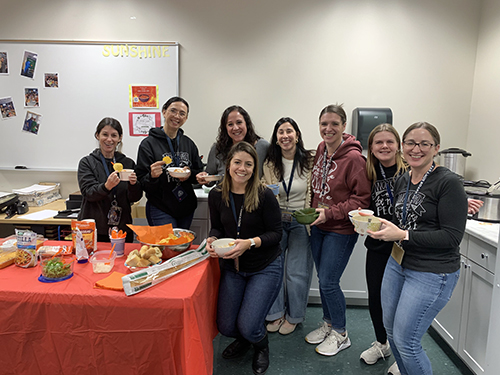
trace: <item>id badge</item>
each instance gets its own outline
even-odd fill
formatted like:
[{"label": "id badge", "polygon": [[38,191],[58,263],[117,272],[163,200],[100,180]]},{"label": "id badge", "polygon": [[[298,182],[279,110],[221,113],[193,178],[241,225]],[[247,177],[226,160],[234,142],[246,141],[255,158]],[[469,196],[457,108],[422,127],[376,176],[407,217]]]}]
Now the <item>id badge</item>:
[{"label": "id badge", "polygon": [[122,208],[117,205],[117,201],[113,200],[107,216],[108,220],[108,225],[117,225],[119,224],[122,212]]},{"label": "id badge", "polygon": [[319,202],[318,204],[318,208],[327,209],[329,209],[329,206],[326,204],[322,202]]},{"label": "id badge", "polygon": [[283,223],[284,222],[292,222],[292,212],[287,210],[282,210],[281,215]]},{"label": "id badge", "polygon": [[398,243],[394,242],[393,244],[391,256],[397,261],[397,263],[401,265],[405,252],[404,250]]},{"label": "id badge", "polygon": [[172,191],[172,192],[178,201],[181,202],[187,197],[187,193],[186,192],[180,184],[179,183]]}]

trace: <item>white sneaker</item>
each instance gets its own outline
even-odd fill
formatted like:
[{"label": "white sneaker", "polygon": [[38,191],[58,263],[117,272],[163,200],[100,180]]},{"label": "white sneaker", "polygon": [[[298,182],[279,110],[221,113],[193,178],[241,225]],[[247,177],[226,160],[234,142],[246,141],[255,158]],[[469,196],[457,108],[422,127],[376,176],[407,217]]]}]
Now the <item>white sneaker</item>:
[{"label": "white sneaker", "polygon": [[332,329],[325,321],[322,326],[319,328],[309,333],[305,338],[306,342],[310,343],[311,344],[318,344],[324,341],[327,336],[328,336]]},{"label": "white sneaker", "polygon": [[317,353],[327,356],[332,356],[336,354],[340,351],[349,347],[351,343],[346,330],[345,337],[334,330],[331,331],[327,338],[319,345],[315,349]]},{"label": "white sneaker", "polygon": [[388,374],[397,375],[401,375],[401,374],[398,367],[397,362],[394,362],[388,370]]},{"label": "white sneaker", "polygon": [[389,342],[385,344],[381,344],[381,343],[375,340],[370,348],[366,350],[360,355],[360,359],[364,360],[365,363],[369,365],[374,364],[381,358],[390,357],[391,353]]}]

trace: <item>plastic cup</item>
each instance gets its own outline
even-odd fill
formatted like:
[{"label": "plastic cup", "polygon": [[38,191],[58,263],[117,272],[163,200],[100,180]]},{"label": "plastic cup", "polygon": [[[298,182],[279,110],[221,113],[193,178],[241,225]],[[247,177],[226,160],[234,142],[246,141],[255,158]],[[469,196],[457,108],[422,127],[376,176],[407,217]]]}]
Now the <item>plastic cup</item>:
[{"label": "plastic cup", "polygon": [[129,179],[130,175],[135,171],[132,169],[123,169],[120,173],[119,171],[120,180],[123,181],[129,181]]},{"label": "plastic cup", "polygon": [[272,190],[275,196],[277,196],[279,193],[279,185],[277,184],[270,184],[266,186],[268,187],[268,188]]},{"label": "plastic cup", "polygon": [[126,238],[111,238],[110,236],[111,246],[115,245],[114,252],[115,252],[117,257],[122,257],[124,254],[124,247]]}]

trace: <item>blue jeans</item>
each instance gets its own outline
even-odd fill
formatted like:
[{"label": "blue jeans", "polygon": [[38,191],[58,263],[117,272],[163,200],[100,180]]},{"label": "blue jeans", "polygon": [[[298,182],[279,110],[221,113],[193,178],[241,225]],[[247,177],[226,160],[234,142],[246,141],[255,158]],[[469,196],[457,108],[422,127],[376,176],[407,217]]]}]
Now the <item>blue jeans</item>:
[{"label": "blue jeans", "polygon": [[313,263],[310,244],[310,239],[305,226],[298,223],[293,217],[291,222],[282,222],[283,228],[281,247],[283,251],[282,255],[284,264],[284,278],[279,293],[268,314],[266,320],[273,321],[285,316],[288,322],[295,324],[300,323],[304,320],[307,304],[312,275]]},{"label": "blue jeans", "polygon": [[283,269],[282,256],[278,257],[261,271],[251,273],[243,272],[237,272],[232,269],[221,268],[217,312],[217,324],[219,332],[227,337],[243,338],[252,343],[259,343],[266,335],[265,318],[279,290],[283,277]]},{"label": "blue jeans", "polygon": [[389,341],[400,371],[402,375],[429,375],[433,373],[430,361],[421,345],[421,339],[438,313],[446,304],[450,298],[459,278],[460,269],[452,273],[433,273],[410,270],[402,267],[390,256],[383,278],[381,294],[383,314],[383,319]]},{"label": "blue jeans", "polygon": [[154,206],[148,202],[146,202],[146,215],[149,226],[159,226],[167,224],[172,224],[173,228],[180,228],[189,230],[193,219],[194,213],[184,217],[174,217],[168,214]]},{"label": "blue jeans", "polygon": [[333,329],[340,333],[345,332],[346,322],[346,307],[345,298],[340,286],[340,279],[347,265],[358,237],[357,233],[348,235],[325,231],[313,226],[311,229],[311,249],[317,272],[321,299],[323,311],[323,320],[329,324],[331,324]]}]

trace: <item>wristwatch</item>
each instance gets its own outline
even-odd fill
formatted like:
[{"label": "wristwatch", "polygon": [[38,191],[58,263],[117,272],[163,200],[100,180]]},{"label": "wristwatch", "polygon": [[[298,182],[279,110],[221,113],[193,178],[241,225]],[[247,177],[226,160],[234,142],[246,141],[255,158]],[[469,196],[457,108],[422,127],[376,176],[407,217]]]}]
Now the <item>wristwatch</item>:
[{"label": "wristwatch", "polygon": [[253,238],[251,238],[249,239],[251,243],[250,248],[251,250],[251,248],[255,248],[256,244]]}]

